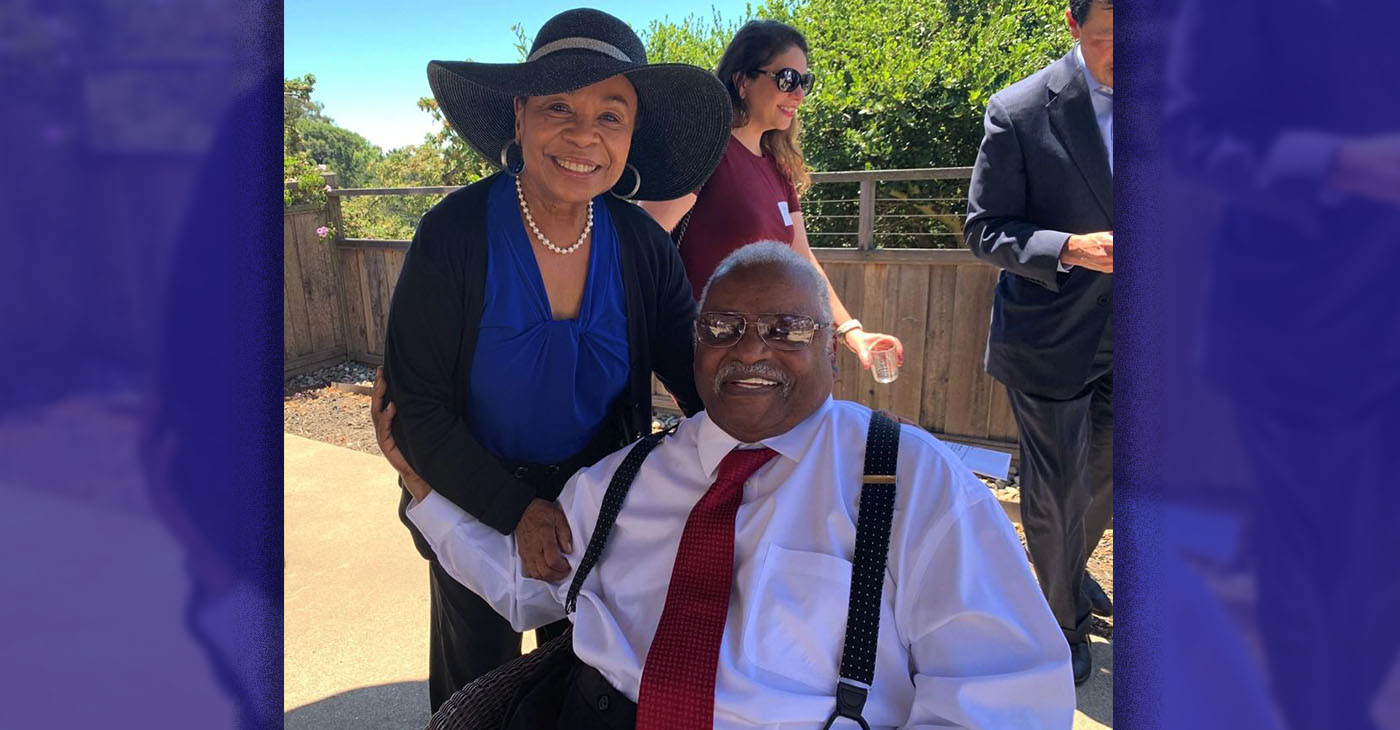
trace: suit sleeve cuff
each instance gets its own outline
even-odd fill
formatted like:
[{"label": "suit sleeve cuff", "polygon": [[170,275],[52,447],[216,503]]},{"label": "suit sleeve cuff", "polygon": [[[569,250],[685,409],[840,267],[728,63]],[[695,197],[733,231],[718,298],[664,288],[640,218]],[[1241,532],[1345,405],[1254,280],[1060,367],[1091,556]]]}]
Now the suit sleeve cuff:
[{"label": "suit sleeve cuff", "polygon": [[480,521],[504,535],[512,535],[523,513],[535,496],[534,492],[525,483],[511,478],[512,483],[499,489],[492,501],[478,517]]}]

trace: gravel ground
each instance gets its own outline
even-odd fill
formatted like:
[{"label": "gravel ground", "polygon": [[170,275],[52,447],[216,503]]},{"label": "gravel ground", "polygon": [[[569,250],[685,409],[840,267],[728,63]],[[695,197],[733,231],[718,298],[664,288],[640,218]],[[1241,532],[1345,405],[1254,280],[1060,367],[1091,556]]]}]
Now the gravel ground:
[{"label": "gravel ground", "polygon": [[284,385],[284,431],[311,439],[372,454],[379,454],[369,416],[370,396],[338,390],[330,385],[335,382],[373,385],[374,368],[356,363],[347,363],[296,377]]},{"label": "gravel ground", "polygon": [[[294,378],[286,383],[284,395],[284,431],[311,439],[372,454],[379,453],[368,414],[370,403],[370,396],[335,389],[331,384],[336,382],[372,385],[375,368],[357,363],[346,363]],[[1089,559],[1088,569],[1109,596],[1113,597],[1113,531],[1109,530]],[[1019,502],[1020,496],[1018,477],[1013,466],[1009,481],[983,479],[1002,501]],[[1112,640],[1112,619],[1103,619],[1095,616],[1091,632]],[[1016,528],[1024,543],[1024,534],[1018,524]],[[653,426],[670,425],[669,419],[665,424],[658,422]]]},{"label": "gravel ground", "polygon": [[[1087,563],[1087,570],[1101,586],[1110,599],[1114,598],[1113,575],[1113,529],[1106,530],[1098,546],[1091,554]],[[1016,467],[1012,466],[1009,481],[982,478],[983,482],[994,492],[1000,501],[1020,503],[1020,494],[1019,481]],[[1091,620],[1090,633],[1111,640],[1113,628],[1112,618],[1093,616]],[[1024,546],[1025,542],[1024,532],[1020,524],[1014,524],[1015,528]]]},{"label": "gravel ground", "polygon": [[372,385],[375,374],[375,367],[353,362],[348,362],[342,364],[322,369],[292,378],[284,383],[284,396],[289,399],[299,393],[322,389],[334,382],[351,383],[368,386]]},{"label": "gravel ground", "polygon": [[[1113,530],[1106,530],[1098,546],[1091,555],[1088,562],[1088,571],[1099,583],[1110,599],[1114,599],[1113,576]],[[1113,617],[1105,618],[1092,616],[1091,633],[1105,638],[1111,641],[1113,633]]]}]

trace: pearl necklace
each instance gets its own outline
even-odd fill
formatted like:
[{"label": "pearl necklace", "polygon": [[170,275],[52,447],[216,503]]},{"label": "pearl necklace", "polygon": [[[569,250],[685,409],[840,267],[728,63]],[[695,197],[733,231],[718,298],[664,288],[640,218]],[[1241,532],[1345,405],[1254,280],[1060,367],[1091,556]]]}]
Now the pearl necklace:
[{"label": "pearl necklace", "polygon": [[538,240],[549,250],[558,254],[570,254],[578,250],[586,241],[593,225],[593,209],[591,200],[587,205],[587,221],[579,238],[573,245],[566,248],[557,246],[544,236],[534,221],[524,196],[520,179],[517,175],[515,182],[518,200],[525,218]]}]

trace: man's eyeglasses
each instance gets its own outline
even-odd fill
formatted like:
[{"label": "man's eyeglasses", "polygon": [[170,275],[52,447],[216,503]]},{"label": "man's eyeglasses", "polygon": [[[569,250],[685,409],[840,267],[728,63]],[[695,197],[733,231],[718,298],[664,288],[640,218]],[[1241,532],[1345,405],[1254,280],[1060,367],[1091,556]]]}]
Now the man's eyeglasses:
[{"label": "man's eyeglasses", "polygon": [[795,91],[800,85],[804,92],[810,94],[814,86],[815,79],[814,74],[810,72],[803,74],[792,68],[788,67],[775,71],[765,71],[761,69],[751,71],[749,75],[765,75],[773,78],[777,87],[780,92],[789,93]]},{"label": "man's eyeglasses", "polygon": [[794,351],[806,348],[813,340],[818,330],[830,327],[829,323],[818,323],[811,317],[803,315],[776,313],[749,315],[731,312],[717,312],[707,311],[699,314],[695,324],[696,337],[700,343],[709,347],[722,348],[732,347],[740,341],[745,333],[750,319],[755,323],[760,340],[772,349],[786,351]]}]

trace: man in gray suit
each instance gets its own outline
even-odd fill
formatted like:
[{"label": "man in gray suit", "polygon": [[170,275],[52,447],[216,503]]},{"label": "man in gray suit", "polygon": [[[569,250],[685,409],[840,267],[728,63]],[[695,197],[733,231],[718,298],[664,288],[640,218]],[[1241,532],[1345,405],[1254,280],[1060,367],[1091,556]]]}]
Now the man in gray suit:
[{"label": "man in gray suit", "polygon": [[986,360],[987,371],[1006,386],[1020,435],[1023,526],[1040,585],[1070,645],[1076,684],[1087,680],[1091,669],[1087,632],[1090,613],[1112,614],[1107,597],[1085,572],[1087,558],[1102,536],[1112,515],[1112,275],[1113,261],[1112,112],[1112,0],[1070,0],[1066,23],[1078,43],[1066,56],[991,97],[986,114],[984,136],[971,180],[964,242],[977,256],[1002,268],[995,294]]}]

